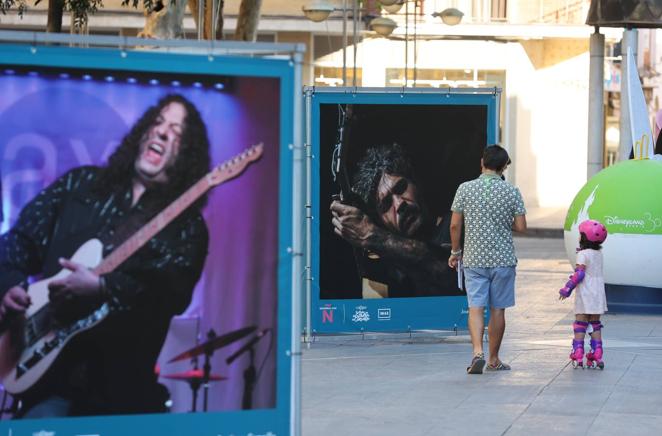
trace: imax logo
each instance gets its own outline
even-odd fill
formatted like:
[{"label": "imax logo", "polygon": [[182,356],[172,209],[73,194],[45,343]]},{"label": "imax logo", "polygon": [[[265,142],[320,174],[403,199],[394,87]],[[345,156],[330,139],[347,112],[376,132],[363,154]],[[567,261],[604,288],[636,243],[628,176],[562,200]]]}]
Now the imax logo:
[{"label": "imax logo", "polygon": [[391,318],[391,309],[389,308],[379,308],[378,311],[378,320],[390,320]]}]

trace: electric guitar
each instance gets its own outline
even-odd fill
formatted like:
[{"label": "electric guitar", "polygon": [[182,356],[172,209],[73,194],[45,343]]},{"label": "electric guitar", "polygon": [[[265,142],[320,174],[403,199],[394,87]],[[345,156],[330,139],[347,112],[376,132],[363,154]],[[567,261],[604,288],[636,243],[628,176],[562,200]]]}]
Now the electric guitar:
[{"label": "electric guitar", "polygon": [[[73,338],[92,329],[100,323],[112,312],[108,303],[102,304],[81,318],[64,325],[58,325],[53,322],[49,300],[48,286],[50,282],[67,276],[71,272],[65,269],[53,276],[29,285],[28,290],[32,303],[24,315],[11,321],[9,328],[0,337],[0,379],[6,390],[13,395],[24,394],[37,387],[45,374]],[[193,185],[173,202],[114,250],[106,258],[102,257],[103,244],[97,239],[91,239],[78,248],[71,260],[84,265],[99,275],[108,273],[114,270],[164,228],[176,217],[211,188],[239,176],[249,164],[258,160],[263,155],[263,143],[248,148],[242,153],[219,165]]]}]

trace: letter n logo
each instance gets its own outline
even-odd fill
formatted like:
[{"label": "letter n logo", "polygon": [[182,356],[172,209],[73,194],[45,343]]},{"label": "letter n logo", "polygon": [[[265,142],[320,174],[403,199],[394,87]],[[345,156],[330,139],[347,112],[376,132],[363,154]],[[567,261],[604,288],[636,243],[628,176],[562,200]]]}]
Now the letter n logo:
[{"label": "letter n logo", "polygon": [[322,323],[333,323],[333,312],[335,311],[326,309],[324,310],[322,310]]}]

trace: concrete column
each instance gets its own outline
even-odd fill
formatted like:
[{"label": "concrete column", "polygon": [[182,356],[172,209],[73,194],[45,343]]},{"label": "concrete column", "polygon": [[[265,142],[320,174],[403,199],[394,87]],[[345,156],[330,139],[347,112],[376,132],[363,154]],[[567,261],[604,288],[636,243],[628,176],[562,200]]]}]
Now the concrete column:
[{"label": "concrete column", "polygon": [[621,64],[621,72],[620,121],[619,125],[620,135],[619,148],[617,160],[620,161],[629,159],[633,144],[632,143],[630,131],[630,119],[628,109],[628,101],[627,80],[625,79],[629,73],[626,58],[628,47],[634,56],[635,66],[637,58],[637,45],[638,35],[636,29],[624,29],[621,45],[621,53],[622,57]]},{"label": "concrete column", "polygon": [[595,31],[590,38],[590,59],[589,82],[588,127],[587,170],[587,179],[589,179],[602,169],[604,148],[603,140],[604,136],[604,58],[605,40],[604,35],[600,34],[597,26]]}]

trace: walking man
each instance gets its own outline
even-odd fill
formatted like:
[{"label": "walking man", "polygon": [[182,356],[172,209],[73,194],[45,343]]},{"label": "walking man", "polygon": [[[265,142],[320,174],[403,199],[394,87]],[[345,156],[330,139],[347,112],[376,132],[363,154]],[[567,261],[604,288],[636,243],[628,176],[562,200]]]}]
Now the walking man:
[{"label": "walking man", "polygon": [[[481,374],[486,364],[482,343],[485,307],[490,306],[490,318],[488,326],[489,350],[488,371],[509,370],[510,366],[500,360],[499,351],[505,328],[505,309],[515,305],[514,289],[516,260],[512,232],[526,232],[525,210],[520,190],[504,180],[502,175],[507,166],[511,163],[507,151],[498,145],[492,145],[485,149],[481,162],[482,174],[476,179],[460,184],[451,207],[452,213],[450,228],[452,248],[448,263],[451,268],[463,268],[469,307],[469,328],[473,349],[473,358],[467,370],[468,374]],[[464,239],[464,248],[462,248],[462,230],[465,226]]]}]

